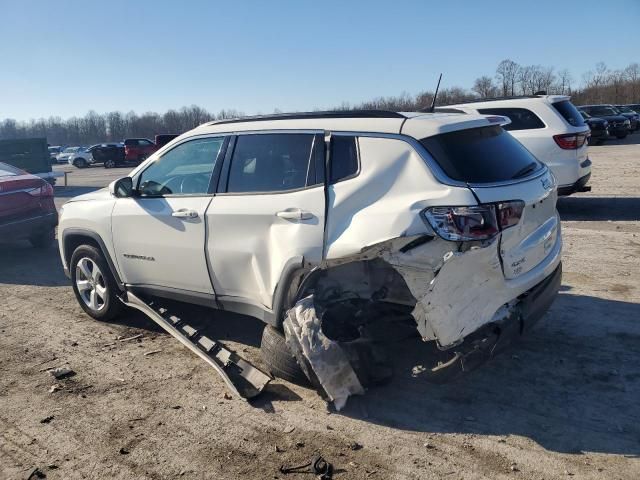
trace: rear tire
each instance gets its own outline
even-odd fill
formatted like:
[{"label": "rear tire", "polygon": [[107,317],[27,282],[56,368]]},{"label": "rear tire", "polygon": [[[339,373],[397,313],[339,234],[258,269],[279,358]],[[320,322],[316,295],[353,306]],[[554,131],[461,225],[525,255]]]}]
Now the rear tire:
[{"label": "rear tire", "polygon": [[49,248],[55,240],[55,229],[51,228],[43,232],[40,232],[31,236],[29,239],[29,241],[34,248],[42,249]]},{"label": "rear tire", "polygon": [[96,247],[89,245],[80,245],[73,253],[69,266],[74,293],[78,302],[83,310],[90,316],[99,321],[108,321],[119,315],[124,306],[117,296],[118,288],[107,263],[101,251]]},{"label": "rear tire", "polygon": [[284,334],[268,324],[264,329],[260,348],[262,357],[268,368],[269,372],[275,376],[288,381],[292,383],[304,386],[309,386],[309,381],[298,364],[295,357],[286,344]]},{"label": "rear tire", "polygon": [[84,159],[80,158],[73,161],[73,165],[77,168],[86,168],[88,165],[87,161]]}]

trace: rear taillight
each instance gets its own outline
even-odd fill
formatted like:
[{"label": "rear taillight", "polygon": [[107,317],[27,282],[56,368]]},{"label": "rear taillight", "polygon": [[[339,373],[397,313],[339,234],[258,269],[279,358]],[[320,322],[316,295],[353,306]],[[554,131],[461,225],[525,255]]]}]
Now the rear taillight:
[{"label": "rear taillight", "polygon": [[33,196],[53,196],[54,193],[53,188],[48,182],[43,183],[41,186],[28,191],[27,193],[28,193]]},{"label": "rear taillight", "polygon": [[519,222],[524,208],[524,202],[517,200],[493,204],[465,207],[434,207],[424,210],[423,215],[439,236],[446,240],[457,241],[487,240],[495,236],[499,231],[515,225]]},{"label": "rear taillight", "polygon": [[553,137],[558,146],[563,149],[577,149],[583,146],[587,140],[589,134],[585,132],[586,133],[554,135]]},{"label": "rear taillight", "polygon": [[501,229],[505,229],[515,225],[519,222],[525,205],[523,201],[519,200],[504,202],[496,204],[497,209],[498,223]]}]

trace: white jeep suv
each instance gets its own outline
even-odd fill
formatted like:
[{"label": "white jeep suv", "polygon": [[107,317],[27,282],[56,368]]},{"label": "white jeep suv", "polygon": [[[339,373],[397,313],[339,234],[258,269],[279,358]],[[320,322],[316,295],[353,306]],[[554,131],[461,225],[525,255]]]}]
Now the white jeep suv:
[{"label": "white jeep suv", "polygon": [[[561,226],[556,210],[557,185],[549,170],[499,125],[507,120],[496,116],[358,111],[279,115],[207,123],[175,139],[110,188],[77,197],[65,204],[60,216],[58,237],[62,262],[81,307],[95,319],[112,319],[124,306],[160,305],[165,298],[253,315],[268,324],[263,337],[263,355],[272,373],[293,380],[304,372],[339,408],[349,394],[360,393],[386,372],[379,349],[401,330],[436,347],[429,373],[436,379],[480,363],[539,319],[557,295],[561,278]],[[191,342],[200,334],[189,329]]]},{"label": "white jeep suv", "polygon": [[557,95],[533,95],[520,97],[488,99],[438,108],[438,111],[507,116],[512,122],[504,127],[540,160],[549,167],[557,179],[559,195],[569,195],[576,192],[590,191],[591,187],[587,186],[591,173],[591,162],[588,156],[588,139],[590,131],[582,116],[571,102],[569,96]]}]

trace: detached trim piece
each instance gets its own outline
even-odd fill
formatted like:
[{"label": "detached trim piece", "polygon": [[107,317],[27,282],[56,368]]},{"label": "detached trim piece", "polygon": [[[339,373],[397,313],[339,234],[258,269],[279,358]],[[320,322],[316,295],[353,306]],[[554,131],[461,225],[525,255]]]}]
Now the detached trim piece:
[{"label": "detached trim piece", "polygon": [[230,390],[245,400],[251,399],[261,393],[271,380],[270,376],[255,367],[238,355],[221,344],[201,334],[195,329],[176,316],[172,315],[164,308],[154,308],[153,303],[146,302],[131,292],[127,292],[121,299],[125,304],[142,312],[194,353],[215,369],[225,382]]}]

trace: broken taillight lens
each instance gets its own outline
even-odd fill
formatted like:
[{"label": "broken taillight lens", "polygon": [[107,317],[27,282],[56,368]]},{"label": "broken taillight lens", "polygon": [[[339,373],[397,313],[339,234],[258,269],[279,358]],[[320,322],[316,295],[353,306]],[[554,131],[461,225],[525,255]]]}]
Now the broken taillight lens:
[{"label": "broken taillight lens", "polygon": [[496,204],[497,209],[498,223],[501,229],[505,229],[515,225],[519,222],[525,205],[523,201],[519,200],[504,202]]},{"label": "broken taillight lens", "polygon": [[446,240],[457,241],[485,240],[491,238],[499,232],[494,205],[479,205],[481,206],[461,207],[433,207],[426,210],[424,214],[429,223],[440,236]]},{"label": "broken taillight lens", "polygon": [[493,204],[465,207],[432,207],[423,212],[424,216],[436,233],[446,240],[457,241],[487,240],[495,236],[499,231],[516,225],[520,220],[525,204],[521,199]]}]

